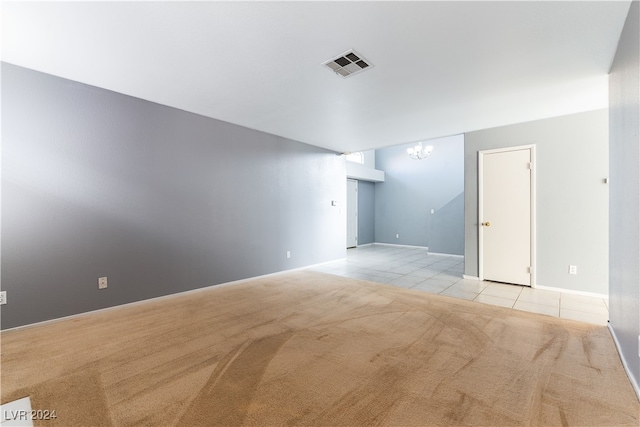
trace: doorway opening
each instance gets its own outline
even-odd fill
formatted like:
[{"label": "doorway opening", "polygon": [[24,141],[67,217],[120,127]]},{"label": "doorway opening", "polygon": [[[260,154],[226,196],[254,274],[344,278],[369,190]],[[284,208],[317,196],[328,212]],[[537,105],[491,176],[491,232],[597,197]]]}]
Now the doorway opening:
[{"label": "doorway opening", "polygon": [[347,179],[347,207],[346,211],[347,215],[347,235],[346,248],[352,248],[357,246],[358,235],[358,181],[353,179]]}]

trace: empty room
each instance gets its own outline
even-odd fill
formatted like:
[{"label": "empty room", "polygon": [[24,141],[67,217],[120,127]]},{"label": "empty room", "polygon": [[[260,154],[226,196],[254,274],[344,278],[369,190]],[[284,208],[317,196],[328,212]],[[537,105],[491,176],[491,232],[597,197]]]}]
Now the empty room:
[{"label": "empty room", "polygon": [[365,426],[639,426],[640,415],[640,3],[628,1],[385,1],[1,2],[0,426]]}]

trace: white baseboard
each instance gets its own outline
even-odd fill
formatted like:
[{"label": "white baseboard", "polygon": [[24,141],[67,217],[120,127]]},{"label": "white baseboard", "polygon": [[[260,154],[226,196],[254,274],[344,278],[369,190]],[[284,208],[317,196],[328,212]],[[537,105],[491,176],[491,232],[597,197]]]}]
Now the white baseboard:
[{"label": "white baseboard", "polygon": [[[359,245],[358,247],[365,246],[377,245],[388,246],[401,247],[412,248],[423,249],[428,251],[429,249],[428,247],[411,245],[397,244],[376,242],[372,243],[363,245]],[[430,255],[438,255],[452,257],[460,258],[464,258],[464,255],[452,254],[445,253],[429,252]]]},{"label": "white baseboard", "polygon": [[452,257],[459,258],[464,258],[464,255],[452,254],[444,253],[430,252],[430,255],[436,255]]},{"label": "white baseboard", "polygon": [[401,247],[412,248],[423,249],[428,251],[429,248],[424,246],[420,246],[408,245],[399,244],[383,243],[375,242],[371,244],[374,245],[379,245],[388,246]]},{"label": "white baseboard", "polygon": [[628,364],[625,358],[623,353],[621,351],[621,347],[616,335],[615,331],[611,325],[611,323],[608,323],[608,328],[616,346],[619,356],[622,362],[624,368],[634,390],[635,391],[639,401],[640,401],[640,386],[637,381],[632,374]]},{"label": "white baseboard", "polygon": [[463,279],[469,280],[473,280],[480,281],[480,278],[476,276],[472,276],[464,275],[463,273]]},{"label": "white baseboard", "polygon": [[323,265],[346,260],[346,258],[339,258],[339,259],[281,271],[222,283],[185,291],[170,294],[127,303],[84,312],[62,317],[19,326],[2,330],[1,333],[34,327],[82,317],[98,313],[105,312],[125,307],[130,307],[143,304],[154,301],[159,301],[176,297],[205,291],[213,288],[224,287],[243,283],[259,279],[281,275],[287,273],[308,269]]},{"label": "white baseboard", "polygon": [[573,290],[563,288],[543,286],[539,285],[532,286],[533,289],[543,290],[547,290],[557,292],[570,294],[581,295],[591,297],[606,299],[608,300],[609,296],[606,294],[604,294],[589,292]]}]

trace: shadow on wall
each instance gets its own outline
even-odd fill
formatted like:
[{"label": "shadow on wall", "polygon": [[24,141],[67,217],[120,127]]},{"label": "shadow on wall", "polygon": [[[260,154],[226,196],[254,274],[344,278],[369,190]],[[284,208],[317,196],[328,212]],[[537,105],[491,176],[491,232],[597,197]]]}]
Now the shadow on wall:
[{"label": "shadow on wall", "polygon": [[455,197],[432,215],[432,220],[430,223],[430,234],[429,252],[459,255],[464,255],[464,192],[461,192]]}]

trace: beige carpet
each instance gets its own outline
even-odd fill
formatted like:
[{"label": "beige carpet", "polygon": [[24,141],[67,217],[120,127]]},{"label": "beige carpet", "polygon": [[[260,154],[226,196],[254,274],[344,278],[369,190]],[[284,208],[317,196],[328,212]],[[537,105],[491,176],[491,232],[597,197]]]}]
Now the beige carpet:
[{"label": "beige carpet", "polygon": [[57,410],[56,422],[40,422],[35,425],[86,426],[116,426],[311,425],[318,426],[505,425],[638,426],[640,406],[621,364],[607,328],[362,281],[305,271],[280,275],[103,312],[54,323],[2,333],[2,403],[30,395],[33,409]]}]

